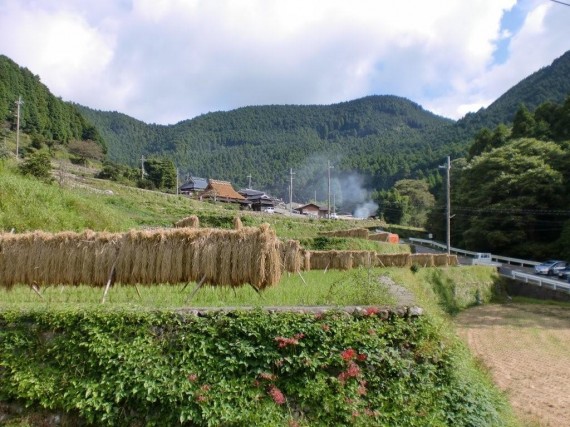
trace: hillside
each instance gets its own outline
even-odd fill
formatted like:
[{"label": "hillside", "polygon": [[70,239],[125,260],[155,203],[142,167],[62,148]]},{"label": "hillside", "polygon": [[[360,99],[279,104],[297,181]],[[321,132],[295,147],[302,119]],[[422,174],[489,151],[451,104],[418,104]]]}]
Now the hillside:
[{"label": "hillside", "polygon": [[[102,112],[80,107],[81,111],[99,130],[109,145],[109,158],[114,161],[136,165],[141,155],[164,155],[172,158],[183,173],[230,180],[240,186],[245,186],[249,173],[255,186],[285,198],[288,191],[289,169],[294,168],[296,194],[301,200],[325,192],[326,161],[330,160],[335,166],[335,176],[341,181],[356,172],[363,177],[363,186],[368,189],[389,187],[398,179],[431,174],[444,156],[462,157],[470,140],[479,129],[509,122],[521,103],[533,108],[545,101],[562,102],[570,91],[570,52],[517,84],[486,109],[468,115],[456,123],[428,112],[409,100],[393,96],[371,96],[356,100],[328,106],[252,106],[225,112],[210,113],[169,126],[149,125],[119,113]],[[341,193],[346,185],[338,183],[334,192]]]},{"label": "hillside", "polygon": [[20,127],[22,131],[30,135],[36,140],[42,143],[50,143],[54,141],[65,143],[75,140],[92,140],[106,147],[95,127],[86,120],[78,111],[74,105],[63,101],[52,94],[46,86],[41,82],[39,77],[26,68],[20,66],[4,55],[0,55],[0,132],[4,128],[16,129],[17,116],[14,103],[21,97],[23,103],[20,112]]},{"label": "hillside", "polygon": [[434,115],[408,100],[392,96],[371,96],[357,100],[328,106],[268,106],[246,107],[227,112],[210,113],[170,126],[147,125],[122,114],[95,111],[87,108],[80,108],[84,115],[95,124],[109,145],[109,156],[111,160],[135,165],[141,155],[166,155],[173,158],[183,173],[230,180],[239,186],[247,184],[247,175],[251,174],[254,185],[270,191],[283,198],[287,193],[289,168],[294,168],[296,193],[299,198],[307,199],[317,191],[322,194],[325,190],[324,176],[328,159],[334,164],[336,176],[358,172],[368,178],[368,187],[385,186],[419,168],[426,168],[448,151],[435,137],[426,142],[426,136],[435,135],[454,124],[451,120]]}]

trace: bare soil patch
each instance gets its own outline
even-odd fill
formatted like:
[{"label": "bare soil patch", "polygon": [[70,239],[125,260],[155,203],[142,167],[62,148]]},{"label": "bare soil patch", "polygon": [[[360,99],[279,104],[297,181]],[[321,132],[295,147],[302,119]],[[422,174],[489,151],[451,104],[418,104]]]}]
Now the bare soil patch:
[{"label": "bare soil patch", "polygon": [[566,307],[526,304],[509,304],[505,305],[489,305],[477,307],[467,310],[457,316],[456,321],[459,335],[465,340],[473,353],[490,371],[496,384],[507,394],[518,416],[525,424],[553,427],[565,427],[570,425],[570,309]]}]

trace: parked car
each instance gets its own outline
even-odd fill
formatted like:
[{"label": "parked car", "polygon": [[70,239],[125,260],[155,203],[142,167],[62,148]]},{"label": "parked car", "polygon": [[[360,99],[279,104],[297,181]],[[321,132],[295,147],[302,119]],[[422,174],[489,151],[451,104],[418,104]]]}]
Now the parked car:
[{"label": "parked car", "polygon": [[570,265],[563,269],[558,271],[558,275],[559,279],[564,280],[570,280]]},{"label": "parked car", "polygon": [[566,261],[556,260],[549,260],[534,267],[535,274],[542,274],[550,276],[553,275],[558,275],[558,272],[564,269],[569,266]]}]

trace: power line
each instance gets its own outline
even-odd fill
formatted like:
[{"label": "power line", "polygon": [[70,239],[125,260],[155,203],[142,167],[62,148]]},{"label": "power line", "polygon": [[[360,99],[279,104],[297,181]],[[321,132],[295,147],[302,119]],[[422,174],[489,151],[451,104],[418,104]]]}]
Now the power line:
[{"label": "power line", "polygon": [[569,6],[570,8],[570,4],[568,3],[563,2],[558,0],[549,0],[555,3],[557,3],[562,5]]}]

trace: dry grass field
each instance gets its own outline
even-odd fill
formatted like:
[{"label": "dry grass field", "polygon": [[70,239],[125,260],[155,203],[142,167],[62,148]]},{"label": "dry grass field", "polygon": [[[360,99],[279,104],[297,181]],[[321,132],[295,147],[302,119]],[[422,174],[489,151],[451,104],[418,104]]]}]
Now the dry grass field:
[{"label": "dry grass field", "polygon": [[464,338],[474,354],[490,371],[496,384],[507,393],[512,404],[523,425],[529,426],[565,427],[570,425],[570,305],[549,305],[514,303],[505,305],[486,305],[467,310],[457,316],[456,321],[459,335]]}]

